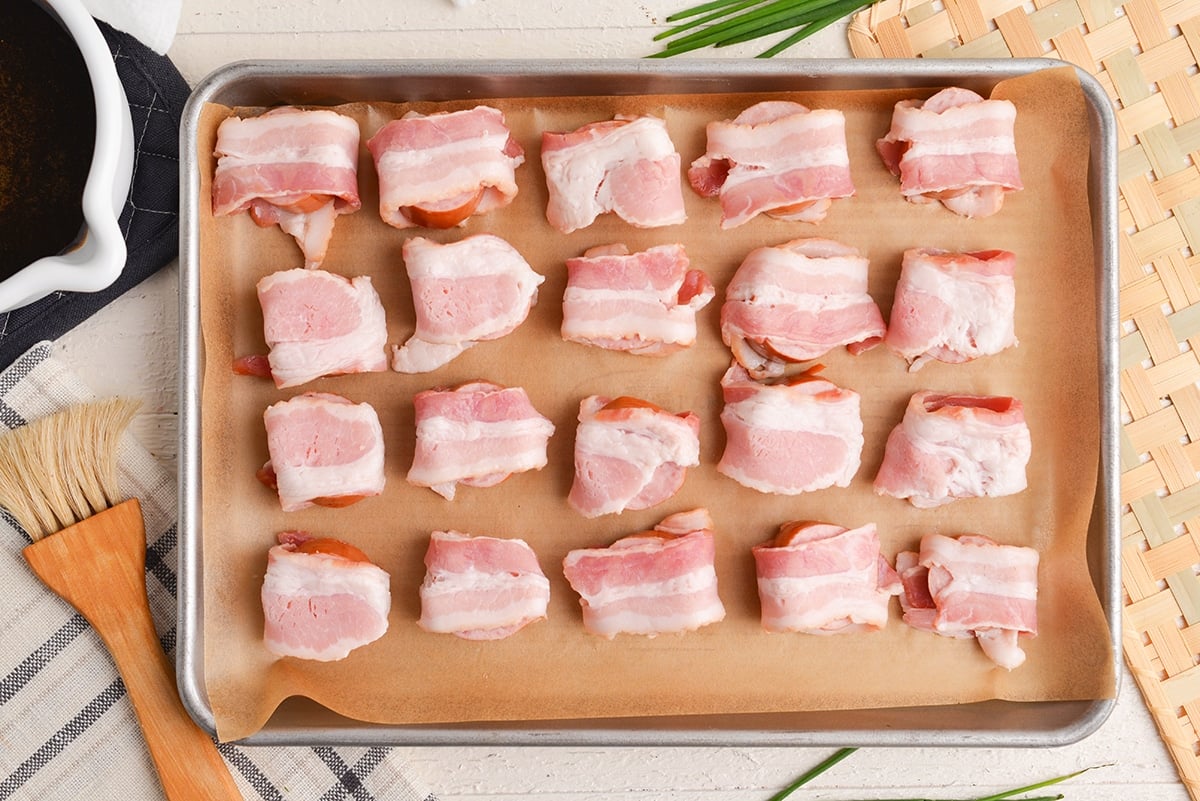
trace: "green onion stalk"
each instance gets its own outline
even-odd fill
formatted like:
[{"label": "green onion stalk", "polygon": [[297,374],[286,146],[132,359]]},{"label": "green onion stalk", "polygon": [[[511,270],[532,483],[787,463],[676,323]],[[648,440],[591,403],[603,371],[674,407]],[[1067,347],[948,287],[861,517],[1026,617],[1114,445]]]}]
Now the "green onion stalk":
[{"label": "green onion stalk", "polygon": [[668,16],[665,21],[678,24],[654,36],[655,41],[668,40],[661,51],[651,54],[650,58],[664,58],[706,47],[725,47],[788,31],[792,32],[758,55],[760,59],[774,56],[860,9],[869,6],[874,0],[712,0]]},{"label": "green onion stalk", "polygon": [[[1058,801],[1065,797],[1061,794],[1046,796],[1026,796],[1018,799],[1014,797],[1046,788],[1078,776],[1092,768],[1085,768],[1075,772],[999,793],[972,799],[942,799],[938,801]],[[857,748],[842,748],[810,770],[806,772],[782,790],[771,797],[768,801],[782,801],[792,795],[795,791],[855,752]],[[914,798],[912,799],[887,799],[883,801],[934,801],[928,798]]]}]

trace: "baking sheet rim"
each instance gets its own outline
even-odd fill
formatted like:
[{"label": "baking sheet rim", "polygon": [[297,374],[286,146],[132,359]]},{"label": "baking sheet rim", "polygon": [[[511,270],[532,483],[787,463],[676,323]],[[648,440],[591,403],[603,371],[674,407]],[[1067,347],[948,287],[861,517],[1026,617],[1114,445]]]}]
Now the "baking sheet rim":
[{"label": "baking sheet rim", "polygon": [[[819,82],[833,80],[886,85],[930,85],[966,80],[993,82],[1065,65],[1052,59],[958,60],[798,60],[766,62],[733,59],[649,63],[641,60],[584,61],[242,61],[219,68],[197,84],[185,108],[181,128],[180,319],[179,568],[177,682],[185,706],[202,727],[215,734],[215,720],[204,689],[202,538],[200,534],[200,431],[203,348],[199,319],[197,205],[199,182],[193,142],[201,109],[240,82],[306,78],[345,83],[346,99],[368,99],[356,90],[355,82],[403,77],[466,82],[559,80],[559,94],[574,94],[572,78],[610,81],[610,93],[641,94],[673,92],[752,91],[762,86],[729,86],[734,81],[796,81],[795,89],[829,89]],[[485,723],[447,726],[381,726],[346,720],[346,725],[271,729],[270,723],[239,745],[394,745],[487,743],[491,744],[696,745],[918,745],[1057,746],[1081,740],[1099,727],[1111,712],[1115,699],[1071,702],[981,702],[1006,707],[1079,707],[1079,715],[1044,730],[1015,728],[989,730],[908,726],[870,730],[854,728],[802,729],[704,726],[707,715],[688,720],[694,727],[654,728],[655,718],[624,721],[552,721],[513,727]],[[1109,628],[1113,664],[1119,669],[1120,638],[1118,482],[1119,412],[1117,393],[1116,157],[1114,117],[1106,94],[1092,76],[1076,69],[1093,118],[1091,187],[1097,276],[1101,436],[1095,519],[1102,537],[1098,569],[1100,599]],[[721,722],[812,714],[849,718],[869,710],[719,717]],[[918,707],[913,714],[935,714],[939,707]],[[488,85],[493,95],[504,96],[503,86]],[[888,714],[904,714],[909,710],[891,709]]]}]

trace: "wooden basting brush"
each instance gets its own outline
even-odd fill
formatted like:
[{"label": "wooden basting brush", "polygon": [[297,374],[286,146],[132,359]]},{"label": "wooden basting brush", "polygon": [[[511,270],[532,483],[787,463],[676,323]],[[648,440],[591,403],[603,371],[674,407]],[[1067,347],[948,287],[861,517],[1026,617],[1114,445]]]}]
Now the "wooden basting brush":
[{"label": "wooden basting brush", "polygon": [[0,435],[0,503],[35,541],[22,552],[36,576],[89,620],[106,645],[125,684],[168,800],[231,801],[242,796],[210,737],[195,724],[181,703],[171,666],[161,646],[151,618],[145,582],[145,529],[139,501],[135,497],[121,502],[117,478],[117,451],[121,436],[139,405],[120,398],[78,405]]}]

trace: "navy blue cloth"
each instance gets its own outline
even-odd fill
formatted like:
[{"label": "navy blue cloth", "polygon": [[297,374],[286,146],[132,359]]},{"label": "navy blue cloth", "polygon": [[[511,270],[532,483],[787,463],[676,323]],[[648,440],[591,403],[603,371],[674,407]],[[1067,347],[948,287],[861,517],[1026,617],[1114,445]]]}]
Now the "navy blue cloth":
[{"label": "navy blue cloth", "polygon": [[118,222],[129,249],[126,266],[113,285],[96,293],[56,292],[26,307],[0,314],[0,368],[7,367],[38,341],[55,339],[176,258],[178,251],[179,166],[179,130],[182,111],[191,90],[169,58],[157,54],[131,36],[96,21],[110,48],[130,105],[136,151],[130,194]]}]

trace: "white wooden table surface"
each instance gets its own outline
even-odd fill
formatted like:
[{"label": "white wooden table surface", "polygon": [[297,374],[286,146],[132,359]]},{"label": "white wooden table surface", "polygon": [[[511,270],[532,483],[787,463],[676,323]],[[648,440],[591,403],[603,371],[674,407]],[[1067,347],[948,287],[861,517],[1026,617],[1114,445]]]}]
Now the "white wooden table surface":
[{"label": "white wooden table surface", "polygon": [[[687,0],[487,0],[459,9],[444,0],[270,0],[184,0],[178,35],[169,54],[190,84],[225,62],[251,58],[603,58],[644,56],[653,49],[651,39],[666,15],[689,4]],[[583,799],[650,799],[747,801],[764,799],[831,752],[827,748],[687,748],[408,748],[415,769],[443,799],[535,799],[539,801],[579,801]],[[1067,798],[1091,801],[1186,801],[1187,797],[1131,678],[1123,675],[1116,710],[1097,733],[1075,745],[1053,749],[863,749],[796,796],[804,799],[973,798],[1093,765],[1111,764],[1061,786]],[[131,291],[60,341],[60,353],[98,393],[140,395],[145,406],[134,430],[146,446],[172,466],[177,452],[177,270],[174,264]],[[789,51],[788,57],[849,57],[842,24]],[[748,57],[761,50],[753,44],[704,56]]]}]

